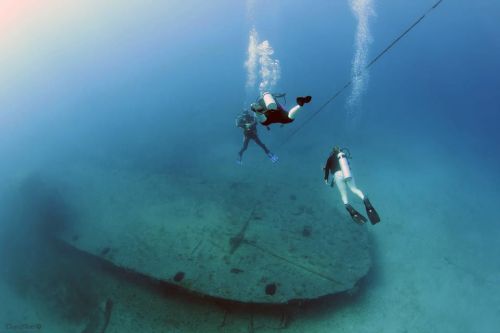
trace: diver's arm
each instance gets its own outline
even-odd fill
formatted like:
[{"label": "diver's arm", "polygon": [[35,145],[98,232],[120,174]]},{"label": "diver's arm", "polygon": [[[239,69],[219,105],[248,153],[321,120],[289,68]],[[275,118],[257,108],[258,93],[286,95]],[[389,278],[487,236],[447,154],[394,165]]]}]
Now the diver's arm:
[{"label": "diver's arm", "polygon": [[243,118],[242,117],[238,117],[236,120],[236,127],[244,128],[245,122]]},{"label": "diver's arm", "polygon": [[326,184],[328,184],[328,181],[331,168],[332,164],[332,156],[331,156],[327,159],[324,169],[323,167],[324,173],[324,179]]}]

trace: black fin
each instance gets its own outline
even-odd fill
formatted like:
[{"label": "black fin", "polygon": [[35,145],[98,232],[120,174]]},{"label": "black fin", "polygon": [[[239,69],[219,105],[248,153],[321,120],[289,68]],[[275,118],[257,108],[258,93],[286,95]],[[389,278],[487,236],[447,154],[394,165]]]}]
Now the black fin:
[{"label": "black fin", "polygon": [[351,216],[355,223],[356,221],[356,223],[361,225],[365,223],[366,223],[367,219],[361,214],[353,208],[350,204],[346,204],[345,206],[347,210]]},{"label": "black fin", "polygon": [[379,221],[380,223],[380,218],[378,214],[374,208],[371,204],[368,198],[365,197],[365,198],[363,201],[365,205],[366,211],[372,225],[377,224]]},{"label": "black fin", "polygon": [[309,103],[311,101],[312,97],[310,96],[306,96],[304,97],[298,97],[297,96],[296,101],[299,106],[303,106],[305,104]]}]

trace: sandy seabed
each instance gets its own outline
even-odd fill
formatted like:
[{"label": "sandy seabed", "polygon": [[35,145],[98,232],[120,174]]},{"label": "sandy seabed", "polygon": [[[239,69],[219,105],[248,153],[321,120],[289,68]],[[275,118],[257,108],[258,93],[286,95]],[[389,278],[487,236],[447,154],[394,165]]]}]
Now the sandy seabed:
[{"label": "sandy seabed", "polygon": [[[8,248],[11,252],[2,259],[0,332],[11,332],[16,325],[31,325],[27,331],[56,333],[83,332],[89,317],[89,311],[108,298],[113,300],[113,310],[106,332],[311,332],[315,333],[332,332],[495,332],[500,325],[500,268],[497,260],[500,248],[496,240],[500,230],[486,214],[486,207],[494,208],[498,196],[486,173],[472,184],[464,180],[473,176],[467,169],[461,170],[454,158],[437,149],[433,149],[432,168],[414,159],[421,149],[416,145],[411,149],[395,149],[379,164],[380,168],[362,168],[377,158],[372,152],[357,150],[353,166],[358,186],[367,190],[383,221],[376,226],[366,225],[373,243],[374,267],[354,292],[312,302],[281,307],[265,307],[230,304],[192,295],[138,276],[124,274],[99,261],[55,244],[36,243],[40,250],[15,257],[23,250],[21,245]],[[319,167],[321,161],[316,164],[318,175],[310,172],[313,162],[300,164],[291,156],[284,154],[279,164],[271,167],[284,167],[292,188],[306,181],[316,183],[323,196],[331,196],[332,204],[342,210],[338,193],[322,185]],[[214,162],[231,164],[227,177],[265,171],[267,167],[257,148],[251,146],[242,169],[232,166],[232,156],[228,157],[222,152],[213,156]],[[352,223],[347,216],[341,223]],[[210,174],[224,173],[223,169]],[[319,153],[311,150],[310,156]],[[236,150],[232,145],[227,150]]]}]

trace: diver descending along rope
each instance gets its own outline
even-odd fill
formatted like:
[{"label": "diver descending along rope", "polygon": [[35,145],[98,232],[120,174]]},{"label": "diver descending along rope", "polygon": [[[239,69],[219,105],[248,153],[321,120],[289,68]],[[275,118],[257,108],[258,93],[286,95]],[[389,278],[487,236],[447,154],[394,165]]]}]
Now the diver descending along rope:
[{"label": "diver descending along rope", "polygon": [[[439,0],[430,8],[410,26],[402,33],[395,39],[371,61],[367,65],[363,70],[366,71],[374,64],[395,45],[416,26],[431,12],[439,6],[443,0]],[[330,98],[324,103],[308,118],[297,128],[289,135],[286,138],[281,144],[280,146],[284,145],[298,132],[326,107],[329,104],[334,100],[342,93],[353,83],[351,79]]]}]

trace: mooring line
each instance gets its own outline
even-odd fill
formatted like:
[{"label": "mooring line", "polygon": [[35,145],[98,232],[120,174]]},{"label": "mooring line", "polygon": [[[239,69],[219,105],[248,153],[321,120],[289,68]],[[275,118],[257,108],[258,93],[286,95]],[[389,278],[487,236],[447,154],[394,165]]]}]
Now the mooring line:
[{"label": "mooring line", "polygon": [[[405,36],[423,20],[426,16],[440,5],[443,0],[439,0],[431,7],[421,16],[415,21],[403,32],[396,38],[385,48],[372,60],[368,64],[363,70],[366,71],[374,64],[394,46]],[[325,102],[308,118],[290,134],[286,138],[280,145],[280,147],[284,146],[290,139],[310,122],[314,118],[321,112],[333,101],[341,94],[352,84],[352,80],[350,80],[331,97]]]}]

